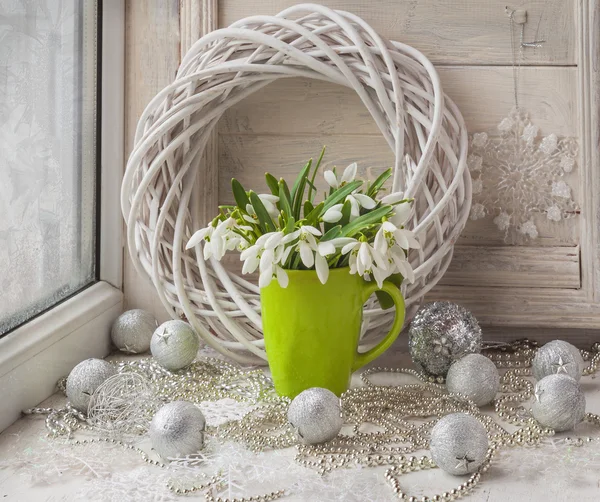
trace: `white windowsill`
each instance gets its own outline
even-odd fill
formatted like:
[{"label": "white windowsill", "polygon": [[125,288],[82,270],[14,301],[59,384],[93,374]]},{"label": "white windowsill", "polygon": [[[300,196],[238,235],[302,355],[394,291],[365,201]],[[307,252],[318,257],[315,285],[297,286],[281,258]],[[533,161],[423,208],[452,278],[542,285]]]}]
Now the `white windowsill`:
[{"label": "white windowsill", "polygon": [[109,332],[111,323],[122,311],[122,292],[105,282],[100,282],[90,287],[44,314],[27,323],[0,340],[0,415],[0,432],[20,417],[22,410],[36,405],[53,393],[58,379],[66,375],[79,362],[90,357],[105,357],[111,348]]}]

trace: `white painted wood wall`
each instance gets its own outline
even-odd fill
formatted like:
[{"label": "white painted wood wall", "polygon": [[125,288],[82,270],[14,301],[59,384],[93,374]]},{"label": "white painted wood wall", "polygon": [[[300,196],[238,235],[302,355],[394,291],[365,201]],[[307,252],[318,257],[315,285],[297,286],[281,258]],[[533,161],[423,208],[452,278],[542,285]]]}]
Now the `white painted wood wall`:
[{"label": "white painted wood wall", "polygon": [[[323,0],[324,5],[358,13],[386,37],[408,43],[425,53],[437,65],[446,91],[463,111],[470,132],[492,130],[513,106],[513,76],[509,21],[504,6],[527,9],[526,36],[535,37],[538,21],[542,15],[537,37],[547,41],[541,48],[526,49],[520,76],[520,102],[544,134],[552,133],[580,138],[581,160],[570,182],[582,211],[578,217],[558,224],[539,224],[540,238],[522,246],[507,246],[491,220],[470,221],[457,246],[451,270],[429,298],[454,300],[471,308],[483,324],[502,326],[600,328],[600,269],[598,265],[598,144],[598,2],[594,0],[541,0],[508,2],[497,0]],[[217,203],[231,203],[230,180],[233,175],[247,186],[262,187],[264,171],[291,177],[306,158],[316,155],[324,143],[328,146],[327,163],[343,166],[356,159],[369,175],[392,165],[392,154],[357,96],[350,90],[321,82],[297,79],[276,82],[229,110],[221,120],[205,159],[210,167],[200,176],[193,210],[201,222],[214,213]],[[127,4],[126,154],[130,151],[135,123],[148,100],[173,78],[183,52],[203,33],[253,14],[274,14],[297,1],[287,0],[130,0]],[[150,284],[138,277],[126,257],[124,285],[127,305],[151,309],[161,320],[165,315]]]}]

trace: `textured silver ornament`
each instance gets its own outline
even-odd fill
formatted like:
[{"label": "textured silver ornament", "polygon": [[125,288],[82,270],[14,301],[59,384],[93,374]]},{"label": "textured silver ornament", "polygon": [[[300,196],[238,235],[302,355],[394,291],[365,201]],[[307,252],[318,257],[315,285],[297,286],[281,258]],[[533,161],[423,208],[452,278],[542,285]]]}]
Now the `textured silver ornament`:
[{"label": "textured silver ornament", "polygon": [[111,338],[115,346],[121,351],[134,354],[147,352],[150,348],[150,342],[153,334],[158,324],[153,315],[141,309],[134,309],[125,312],[118,317],[114,322],[111,329]]},{"label": "textured silver ornament", "polygon": [[559,340],[554,340],[539,348],[532,362],[532,373],[534,377],[538,381],[549,375],[556,374],[565,374],[577,380],[581,378],[582,372],[584,368],[584,362],[580,352],[576,347],[567,342]]},{"label": "textured silver ornament", "polygon": [[150,425],[149,434],[153,448],[163,459],[174,458],[179,458],[196,453],[204,447],[204,434],[206,423],[204,415],[199,408],[192,403],[185,401],[175,401],[165,405],[155,414]]},{"label": "textured silver ornament", "polygon": [[449,474],[458,475],[464,475],[476,471],[485,459],[488,448],[488,436],[485,427],[473,416],[463,413],[455,413],[443,417],[434,427],[431,432],[430,447],[431,455],[436,465]]},{"label": "textured silver ornament", "polygon": [[306,444],[319,444],[330,440],[336,437],[340,431],[344,422],[341,407],[341,400],[334,393],[327,389],[315,387],[305,390],[293,399],[288,411],[288,422],[296,429],[299,439]]},{"label": "textured silver ornament", "polygon": [[468,310],[461,306],[450,302],[435,302],[423,306],[417,313],[411,323],[409,331],[409,348],[412,359],[417,366],[426,373],[438,376],[445,376],[453,362],[470,353],[480,353],[482,334],[477,320]]},{"label": "textured silver ornament", "polygon": [[532,404],[532,414],[537,421],[544,426],[559,431],[571,430],[582,421],[585,415],[586,400],[578,382],[566,374],[553,374],[543,378],[536,384]]},{"label": "textured silver ornament", "polygon": [[465,395],[475,402],[479,406],[483,406],[491,402],[495,397],[499,389],[500,383],[500,379],[498,371],[494,363],[487,357],[480,354],[468,354],[451,365],[446,377],[446,383],[448,391],[452,393],[459,393]]},{"label": "textured silver ornament", "polygon": [[160,325],[156,330],[152,336],[151,345],[151,352],[154,358],[164,367],[169,370],[174,371],[181,369],[192,363],[196,356],[199,349],[199,338],[191,326],[186,322],[179,320],[171,320]]},{"label": "textured silver ornament", "polygon": [[74,408],[83,413],[87,413],[91,396],[102,383],[117,373],[116,367],[104,360],[91,358],[83,361],[73,368],[68,377],[66,383],[66,392],[68,400]]}]

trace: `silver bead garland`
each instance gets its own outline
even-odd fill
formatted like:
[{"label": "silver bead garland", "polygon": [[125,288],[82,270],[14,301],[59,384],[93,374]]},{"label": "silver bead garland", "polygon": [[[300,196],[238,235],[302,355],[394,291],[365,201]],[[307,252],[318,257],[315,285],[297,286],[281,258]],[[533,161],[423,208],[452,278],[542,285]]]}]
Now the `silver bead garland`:
[{"label": "silver bead garland", "polygon": [[445,376],[452,363],[467,354],[480,352],[482,336],[480,327],[474,316],[466,309],[459,305],[448,302],[435,302],[422,306],[411,322],[409,330],[409,351],[414,363],[427,374],[438,376]]},{"label": "silver bead garland", "polygon": [[[487,431],[489,446],[483,462],[478,469],[454,489],[418,499],[426,502],[455,500],[474,491],[497,454],[503,448],[538,444],[544,437],[554,435],[554,429],[540,425],[522,405],[534,394],[530,366],[537,349],[536,343],[525,340],[510,343],[484,352],[497,366],[506,370],[500,381],[500,394],[494,401],[496,417],[481,413],[474,402],[460,394],[448,394],[443,386],[435,383],[439,378],[410,369],[396,368],[369,368],[360,375],[365,386],[348,390],[341,398],[346,427],[336,438],[324,444],[310,445],[300,444],[287,419],[290,400],[277,396],[268,377],[260,370],[243,370],[222,360],[202,359],[181,372],[171,373],[151,359],[121,362],[115,365],[119,372],[136,371],[150,380],[158,398],[170,401],[183,399],[195,403],[230,398],[255,405],[252,411],[239,420],[216,427],[207,426],[206,433],[228,441],[238,441],[255,451],[296,446],[298,463],[323,474],[333,470],[358,464],[364,466],[389,466],[384,477],[399,500],[417,501],[402,490],[399,479],[406,473],[436,467],[432,458],[409,456],[414,451],[428,449],[431,430],[441,417],[454,413],[465,413],[477,419]],[[84,415],[68,405],[63,409],[33,408],[25,413],[47,415],[46,424],[51,435],[72,437],[81,428],[98,435],[98,430],[88,424]],[[169,482],[168,487],[179,495],[202,490],[206,499],[215,502],[234,502],[217,494],[223,483],[223,477],[218,473],[211,478],[185,488]],[[376,386],[369,378],[376,373],[407,373],[420,379],[422,383],[398,386]],[[169,465],[153,459],[143,450],[131,444],[111,438],[74,439],[72,445],[94,442],[109,442],[137,452],[146,463],[167,469]],[[600,363],[600,343],[596,343],[590,351],[580,351],[587,364],[583,375],[594,375]],[[282,490],[257,496],[236,498],[235,502],[248,502],[274,500],[286,494]],[[584,420],[600,428],[600,416],[586,412]],[[378,426],[378,432],[368,432],[362,429],[363,423]],[[517,428],[514,432],[507,431],[500,422],[505,422]],[[590,437],[578,439],[581,443],[598,441]],[[58,385],[64,392],[64,380]],[[423,422],[424,416],[432,418]]]}]

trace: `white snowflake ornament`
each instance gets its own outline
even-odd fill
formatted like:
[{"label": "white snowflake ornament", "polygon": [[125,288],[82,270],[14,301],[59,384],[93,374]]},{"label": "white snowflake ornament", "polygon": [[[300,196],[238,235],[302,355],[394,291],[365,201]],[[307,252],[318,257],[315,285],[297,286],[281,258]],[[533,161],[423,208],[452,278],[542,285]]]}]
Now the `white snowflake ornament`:
[{"label": "white snowflake ornament", "polygon": [[490,137],[484,132],[474,133],[471,137],[470,152],[467,161],[473,180],[473,203],[470,217],[474,220],[490,217],[507,242],[516,243],[539,238],[539,233],[537,216],[542,215],[547,222],[558,222],[576,215],[579,211],[566,175],[575,169],[579,142],[574,138],[560,137],[555,134],[541,135],[539,129],[521,109],[513,108],[508,116],[500,122],[497,128],[499,137]]}]

